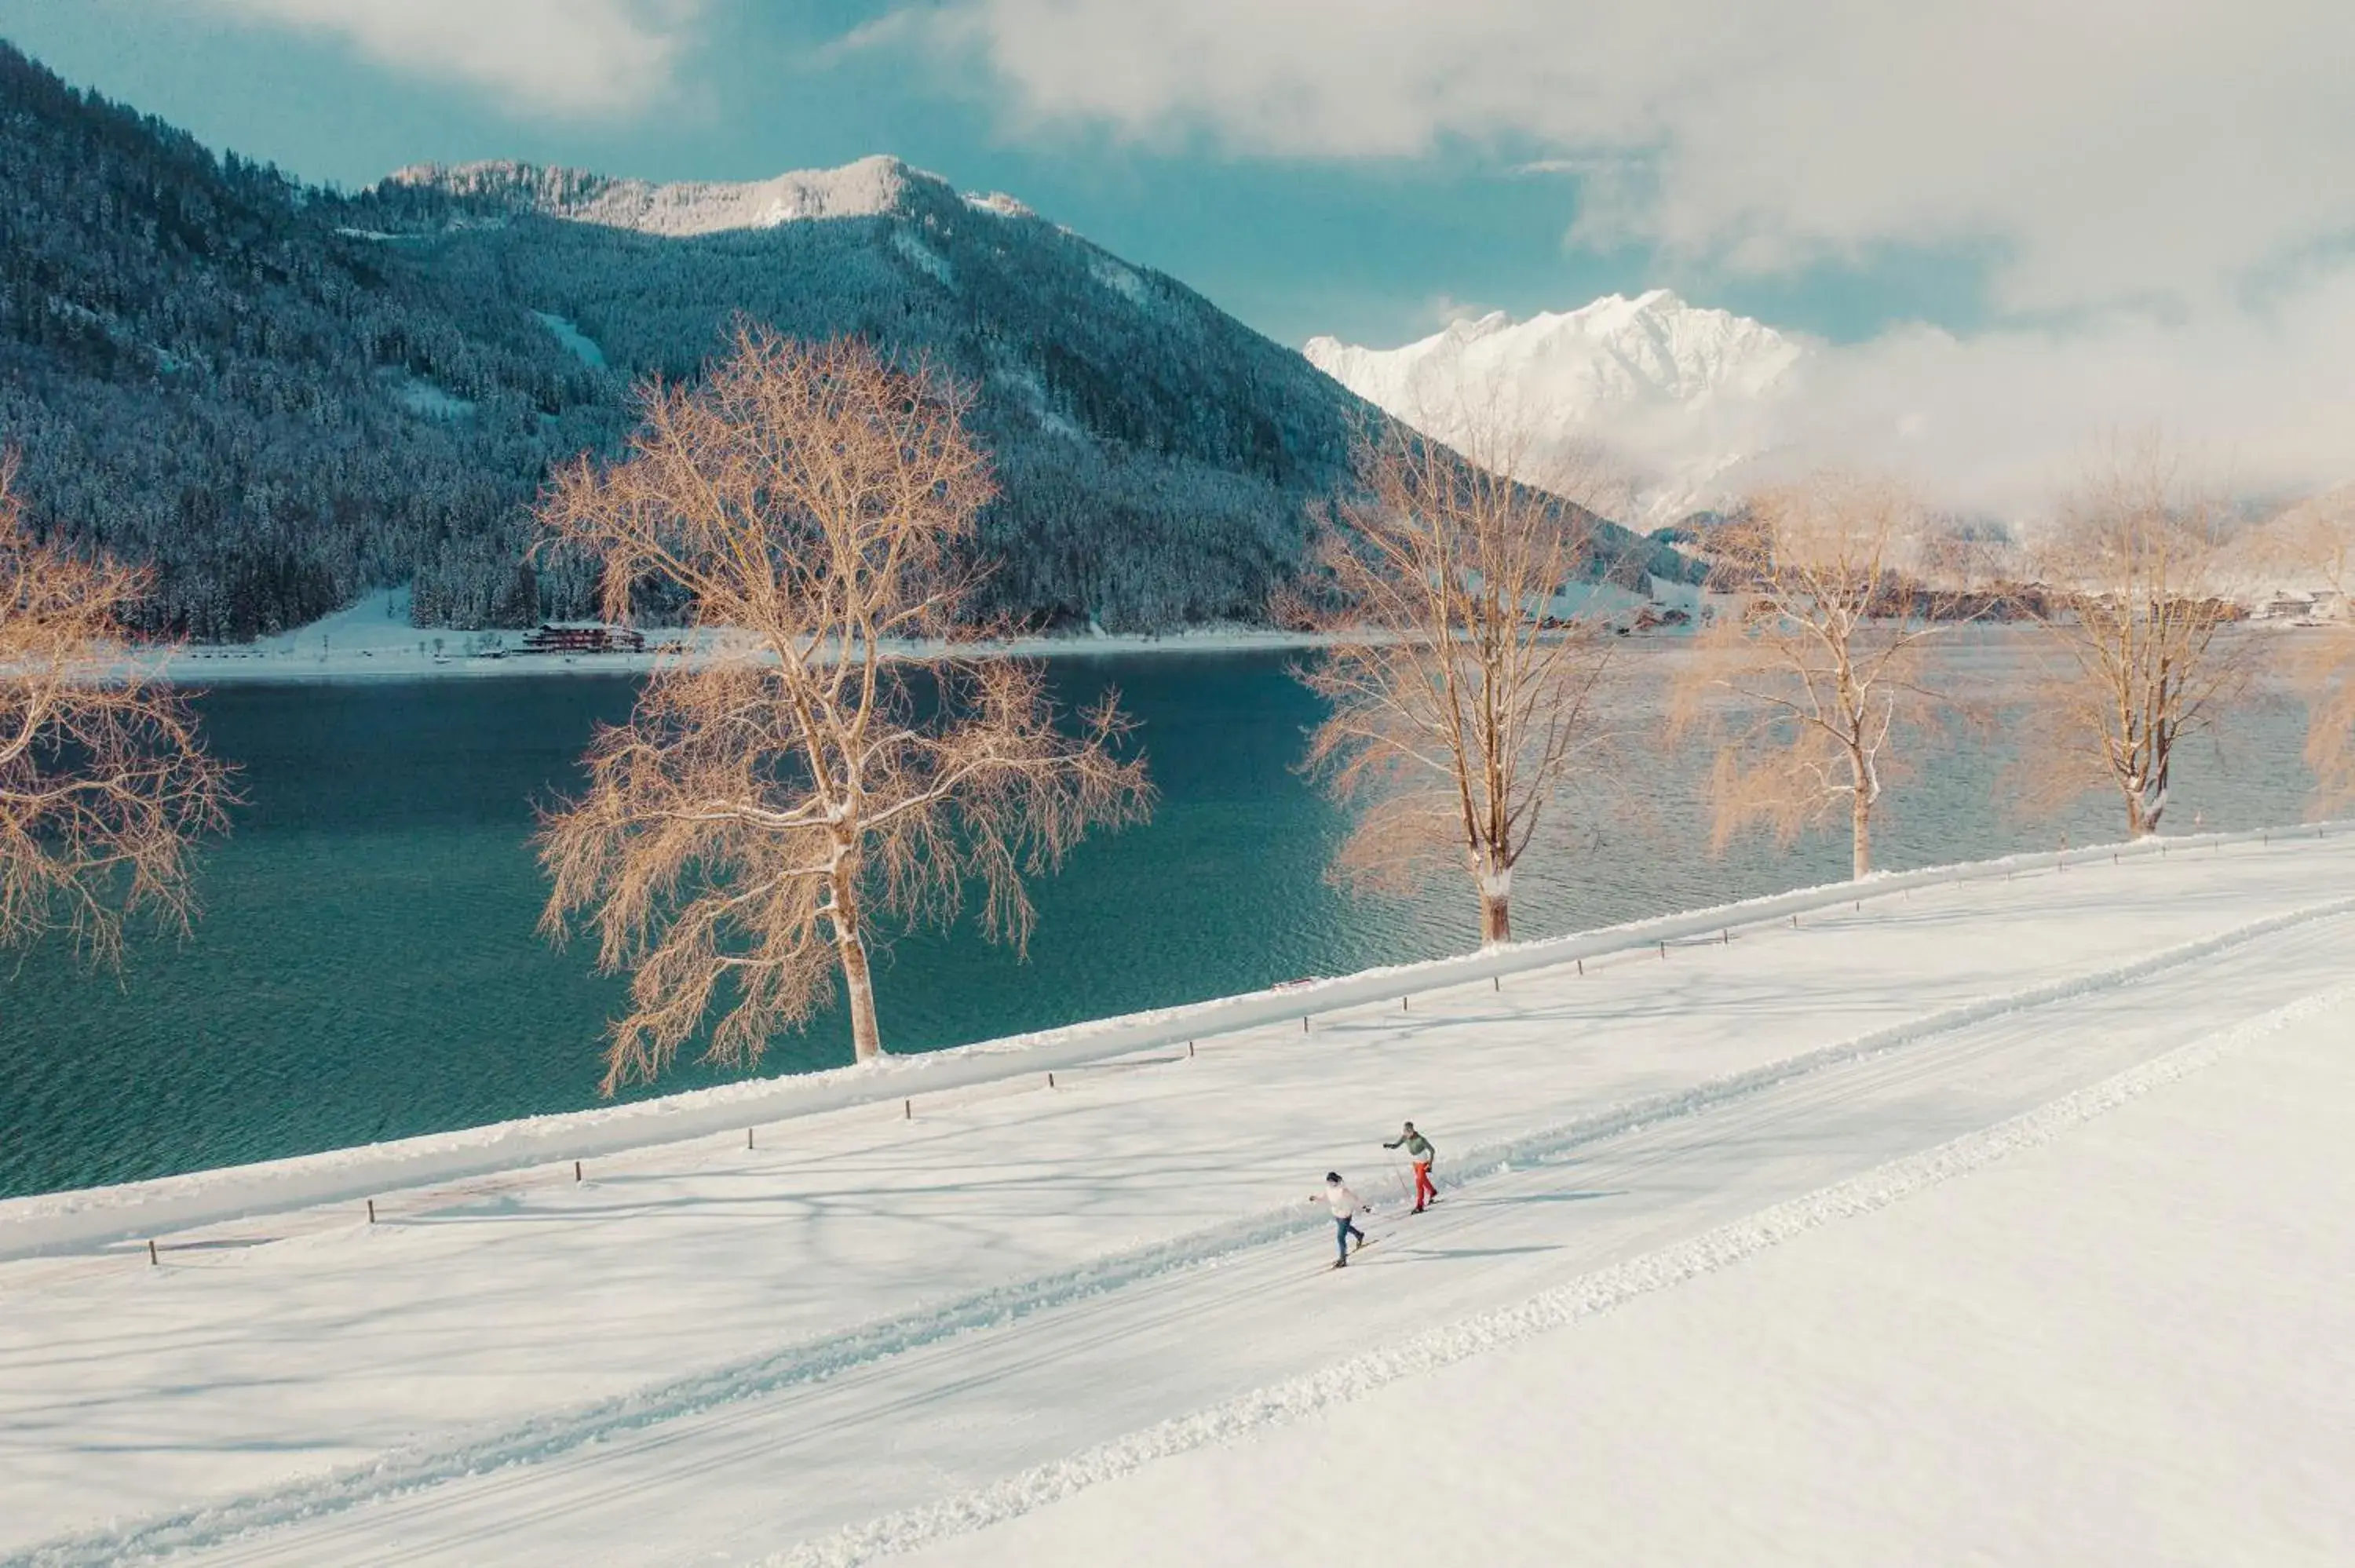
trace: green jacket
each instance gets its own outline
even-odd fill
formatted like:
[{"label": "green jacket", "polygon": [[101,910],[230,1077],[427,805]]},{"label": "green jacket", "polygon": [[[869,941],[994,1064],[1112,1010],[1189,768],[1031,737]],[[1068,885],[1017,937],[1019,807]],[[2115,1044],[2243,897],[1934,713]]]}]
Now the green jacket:
[{"label": "green jacket", "polygon": [[1385,1142],[1384,1149],[1398,1149],[1403,1147],[1413,1161],[1419,1163],[1431,1163],[1435,1152],[1433,1146],[1418,1131],[1412,1135]]}]

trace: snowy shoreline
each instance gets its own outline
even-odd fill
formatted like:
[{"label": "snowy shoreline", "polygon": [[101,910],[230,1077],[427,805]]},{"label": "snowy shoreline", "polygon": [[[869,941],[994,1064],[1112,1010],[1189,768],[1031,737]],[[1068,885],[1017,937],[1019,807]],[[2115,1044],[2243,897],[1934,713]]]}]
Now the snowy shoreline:
[{"label": "snowy shoreline", "polygon": [[[470,633],[410,626],[404,590],[386,589],[299,630],[242,644],[184,644],[158,661],[125,661],[164,682],[196,689],[235,683],[318,684],[393,681],[492,679],[557,676],[644,676],[672,656],[661,652],[548,653],[519,652],[522,632]],[[1034,635],[968,644],[960,651],[979,656],[1054,660],[1129,656],[1304,652],[1334,644],[1337,635],[1230,624],[1204,626],[1167,633],[1079,633]],[[1584,608],[1598,608],[1614,622],[1646,606],[1696,609],[1707,596],[1672,588],[1657,599],[1601,585],[1586,589]],[[659,628],[649,630],[649,641],[697,644],[687,657],[721,646],[728,634]],[[1685,641],[1675,628],[1658,628],[1630,640],[1650,646],[1678,646]],[[2258,620],[2251,628],[2275,635],[2304,629],[2295,621]],[[486,656],[477,651],[495,638],[502,651]],[[910,644],[911,652],[930,652],[944,644]]]},{"label": "snowy shoreline", "polygon": [[1817,885],[1494,949],[1335,977],[822,1071],[764,1077],[583,1111],[560,1112],[144,1181],[0,1199],[0,1262],[101,1246],[136,1237],[438,1183],[688,1141],[759,1125],[986,1086],[1423,992],[1654,948],[1718,941],[1733,931],[1919,889],[2234,845],[2344,835],[2355,821],[2335,821],[2019,854]]},{"label": "snowy shoreline", "polygon": [[[349,608],[298,630],[242,644],[185,645],[150,667],[154,675],[176,684],[197,687],[248,683],[293,684],[400,680],[485,679],[563,675],[645,675],[663,662],[661,652],[538,653],[517,651],[521,633],[484,634],[417,628],[407,623],[405,599],[399,590],[378,590]],[[1050,659],[1149,653],[1218,653],[1305,651],[1329,643],[1323,635],[1234,626],[1204,628],[1167,634],[1083,634],[1027,637],[974,646],[986,654]],[[505,647],[490,657],[476,651],[496,635]],[[692,633],[656,630],[650,640],[689,639]],[[708,633],[700,647],[717,646]]]}]

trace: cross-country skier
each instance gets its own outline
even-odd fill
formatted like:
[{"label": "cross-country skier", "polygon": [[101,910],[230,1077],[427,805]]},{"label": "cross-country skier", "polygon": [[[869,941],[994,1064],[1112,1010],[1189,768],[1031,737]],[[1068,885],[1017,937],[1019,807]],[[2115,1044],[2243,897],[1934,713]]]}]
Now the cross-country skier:
[{"label": "cross-country skier", "polygon": [[1414,1213],[1419,1213],[1424,1211],[1427,1201],[1435,1201],[1438,1193],[1430,1175],[1435,1150],[1428,1139],[1417,1131],[1412,1121],[1405,1121],[1400,1138],[1383,1143],[1385,1150],[1404,1149],[1412,1163],[1415,1176]]},{"label": "cross-country skier", "polygon": [[1310,1195],[1308,1202],[1326,1203],[1337,1224],[1337,1260],[1333,1267],[1346,1267],[1351,1249],[1350,1239],[1353,1235],[1359,1249],[1365,1245],[1367,1238],[1355,1224],[1355,1216],[1365,1207],[1337,1172],[1327,1172],[1324,1191]]}]

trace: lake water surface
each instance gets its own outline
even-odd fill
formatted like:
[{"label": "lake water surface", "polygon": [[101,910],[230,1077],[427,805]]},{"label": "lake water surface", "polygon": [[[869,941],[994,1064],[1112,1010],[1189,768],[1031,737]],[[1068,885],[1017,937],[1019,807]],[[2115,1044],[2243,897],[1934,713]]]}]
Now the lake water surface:
[{"label": "lake water surface", "polygon": [[[586,948],[554,949],[534,932],[546,887],[530,850],[534,804],[571,787],[593,722],[623,717],[635,688],[618,677],[517,678],[222,687],[199,704],[212,747],[244,771],[233,834],[206,853],[200,885],[206,913],[189,939],[134,941],[120,977],[90,973],[57,946],[34,949],[0,980],[0,1196],[120,1181],[416,1134],[595,1104],[602,1024],[620,1002],[622,981],[592,975]],[[1041,916],[1027,963],[965,929],[898,937],[879,954],[879,1008],[888,1046],[911,1052],[1468,948],[1477,938],[1468,891],[1452,885],[1406,902],[1353,897],[1323,875],[1344,819],[1292,770],[1318,709],[1277,653],[1188,653],[1058,658],[1050,667],[1067,702],[1117,684],[1140,725],[1161,802],[1151,825],[1090,841],[1036,895]],[[1654,807],[1641,828],[1569,821],[1516,881],[1516,934],[1543,936],[1845,876],[1844,842],[1739,845],[1722,860],[1708,856],[1689,765],[1639,753],[1626,766],[1629,792]],[[1878,842],[1881,863],[1897,868],[2117,836],[2116,809],[2095,799],[2060,821],[2023,821],[2004,808],[1998,753],[1971,748],[1946,757],[1908,784]],[[2305,809],[2298,715],[2269,709],[2241,725],[2232,767],[2206,747],[2185,758],[2169,829],[2296,821]],[[847,1029],[836,1012],[772,1045],[760,1071],[785,1074],[848,1061]],[[695,1087],[719,1075],[689,1065],[664,1087]]]}]

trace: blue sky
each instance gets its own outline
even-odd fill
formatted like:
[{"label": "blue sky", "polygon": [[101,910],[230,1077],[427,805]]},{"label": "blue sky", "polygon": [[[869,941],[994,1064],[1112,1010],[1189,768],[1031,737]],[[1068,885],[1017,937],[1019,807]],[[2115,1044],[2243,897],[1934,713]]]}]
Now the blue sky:
[{"label": "blue sky", "polygon": [[658,179],[746,179],[890,151],[970,189],[1003,189],[1125,256],[1168,270],[1263,331],[1293,344],[1318,331],[1387,345],[1431,332],[1453,311],[1503,308],[1519,315],[1655,285],[1838,339],[1857,338],[1913,315],[1963,327],[1980,319],[1978,280],[1963,249],[1893,247],[1871,260],[1747,276],[1649,243],[1572,244],[1566,236],[1581,207],[1574,178],[1526,167],[1547,152],[1533,137],[1438,134],[1428,148],[1349,158],[1235,147],[1198,126],[1154,135],[1107,134],[1101,123],[1024,123],[1012,90],[970,63],[900,43],[844,49],[840,42],[890,12],[870,5],[707,5],[689,13],[663,93],[639,102],[553,107],[454,67],[400,63],[344,29],[294,19],[333,14],[334,3],[0,0],[0,32],[67,77],[189,129],[209,144],[275,163],[308,179],[365,185],[403,163],[509,156]]},{"label": "blue sky", "polygon": [[659,179],[746,179],[890,151],[972,190],[1003,190],[1128,258],[1164,269],[1284,343],[1322,332],[1384,347],[1433,332],[1453,312],[1568,310],[1602,293],[1660,286],[1818,338],[1804,391],[1778,410],[1777,450],[1900,469],[1974,505],[2035,492],[2071,449],[2127,426],[2161,426],[2217,450],[2241,475],[2289,485],[2355,477],[2355,5],[2334,0],[0,0],[0,31],[68,77],[304,177],[356,185],[405,163],[506,156]]}]

